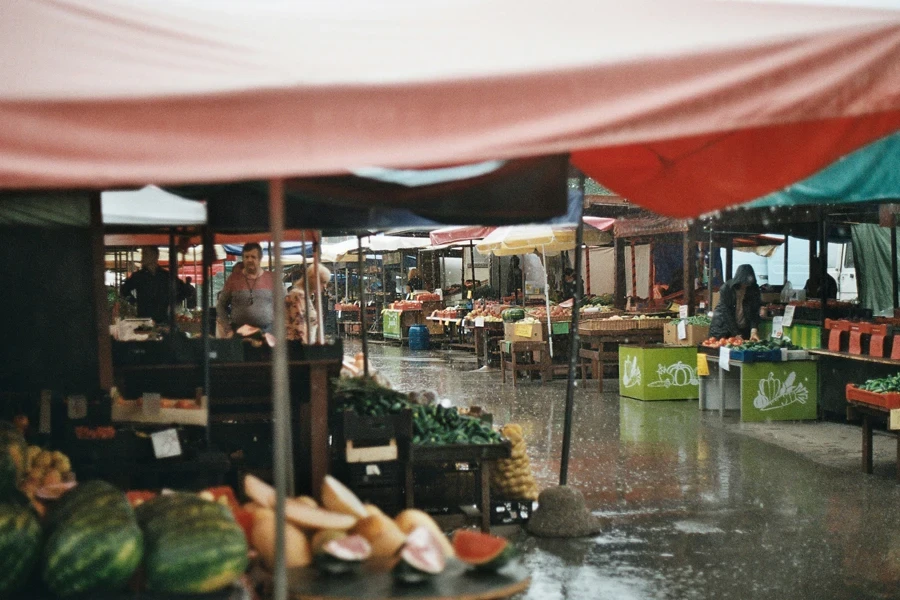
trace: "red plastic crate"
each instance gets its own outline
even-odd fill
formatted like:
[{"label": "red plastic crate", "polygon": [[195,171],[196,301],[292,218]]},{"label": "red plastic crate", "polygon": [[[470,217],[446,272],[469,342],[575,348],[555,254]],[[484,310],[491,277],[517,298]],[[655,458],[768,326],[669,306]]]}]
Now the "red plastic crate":
[{"label": "red plastic crate", "polygon": [[900,408],[900,393],[895,392],[879,393],[863,390],[857,387],[853,384],[847,384],[846,391],[846,397],[848,401],[855,401],[880,407],[891,410]]},{"label": "red plastic crate", "polygon": [[869,355],[882,358],[885,357],[887,335],[879,333],[874,333],[874,329],[870,340],[869,349]]}]

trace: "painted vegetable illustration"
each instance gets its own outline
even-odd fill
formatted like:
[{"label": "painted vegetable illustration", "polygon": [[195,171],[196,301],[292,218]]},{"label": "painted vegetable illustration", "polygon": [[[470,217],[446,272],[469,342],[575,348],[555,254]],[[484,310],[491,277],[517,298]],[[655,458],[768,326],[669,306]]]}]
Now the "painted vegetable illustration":
[{"label": "painted vegetable illustration", "polygon": [[626,388],[637,386],[641,384],[642,375],[638,363],[638,356],[633,356],[631,357],[626,357],[624,363],[624,372],[622,375],[623,383]]},{"label": "painted vegetable illustration", "polygon": [[651,382],[647,387],[682,387],[690,385],[699,385],[699,380],[697,377],[695,369],[680,361],[668,366],[660,364],[657,370],[657,381]]},{"label": "painted vegetable illustration", "polygon": [[762,411],[776,410],[798,403],[805,404],[808,398],[808,389],[802,384],[794,384],[796,377],[796,372],[790,373],[783,383],[770,372],[767,378],[761,380],[759,384],[759,391],[753,403],[756,408]]}]

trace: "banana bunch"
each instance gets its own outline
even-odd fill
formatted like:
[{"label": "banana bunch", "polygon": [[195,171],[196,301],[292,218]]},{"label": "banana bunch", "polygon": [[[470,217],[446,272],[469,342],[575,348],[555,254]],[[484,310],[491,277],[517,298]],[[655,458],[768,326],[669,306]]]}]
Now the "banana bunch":
[{"label": "banana bunch", "polygon": [[512,443],[511,457],[507,459],[501,459],[497,461],[496,466],[492,471],[492,490],[501,496],[511,500],[529,500],[536,501],[539,493],[531,468],[521,426],[516,424],[507,424],[501,428],[501,434]]}]

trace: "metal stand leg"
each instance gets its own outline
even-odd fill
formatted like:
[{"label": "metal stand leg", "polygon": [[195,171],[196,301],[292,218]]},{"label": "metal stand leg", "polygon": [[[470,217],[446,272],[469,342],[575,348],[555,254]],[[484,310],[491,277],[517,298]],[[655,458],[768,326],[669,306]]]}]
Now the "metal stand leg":
[{"label": "metal stand leg", "polygon": [[873,436],[870,418],[868,415],[862,415],[862,433],[863,437],[862,442],[862,467],[864,473],[871,474],[873,471],[873,450],[872,448]]}]

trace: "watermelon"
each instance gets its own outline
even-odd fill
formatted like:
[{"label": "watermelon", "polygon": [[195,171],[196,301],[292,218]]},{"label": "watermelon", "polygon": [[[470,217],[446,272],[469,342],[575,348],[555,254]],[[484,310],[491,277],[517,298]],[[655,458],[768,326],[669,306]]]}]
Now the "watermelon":
[{"label": "watermelon", "polygon": [[472,530],[459,530],[454,534],[453,543],[454,551],[460,560],[474,567],[478,570],[489,571],[495,571],[506,565],[516,554],[514,548],[506,539]]},{"label": "watermelon", "polygon": [[394,575],[397,580],[403,583],[422,583],[443,572],[446,565],[446,559],[441,545],[431,530],[425,526],[420,526],[410,533],[400,553],[400,560],[394,570]]},{"label": "watermelon", "polygon": [[327,574],[336,575],[357,572],[363,563],[372,553],[372,549],[368,541],[360,535],[347,536],[345,532],[332,531],[326,532],[326,536],[318,543],[314,543],[315,563],[319,570]]},{"label": "watermelon", "polygon": [[0,504],[0,598],[4,598],[21,588],[29,578],[39,558],[42,538],[41,528],[37,517],[31,509],[22,504]]},{"label": "watermelon", "polygon": [[0,501],[5,501],[18,490],[26,472],[27,443],[19,430],[13,424],[0,420]]},{"label": "watermelon", "polygon": [[125,495],[112,486],[101,482],[80,485],[63,496],[58,507],[48,516],[49,535],[44,551],[43,579],[49,589],[58,596],[63,597],[97,591],[113,591],[123,588],[139,565],[143,555],[143,536]]},{"label": "watermelon", "polygon": [[526,314],[523,308],[509,308],[502,311],[501,316],[504,322],[514,322],[519,321],[525,318]]},{"label": "watermelon", "polygon": [[138,516],[146,537],[145,569],[148,589],[157,592],[176,594],[194,594],[215,592],[232,585],[246,570],[248,562],[246,536],[227,507],[198,497],[192,494],[177,494],[170,496],[161,496],[140,506]]}]

